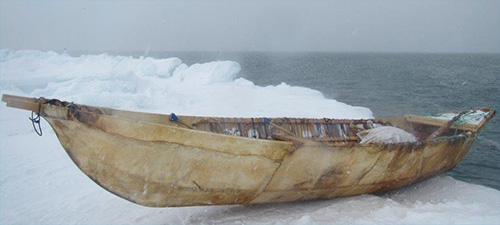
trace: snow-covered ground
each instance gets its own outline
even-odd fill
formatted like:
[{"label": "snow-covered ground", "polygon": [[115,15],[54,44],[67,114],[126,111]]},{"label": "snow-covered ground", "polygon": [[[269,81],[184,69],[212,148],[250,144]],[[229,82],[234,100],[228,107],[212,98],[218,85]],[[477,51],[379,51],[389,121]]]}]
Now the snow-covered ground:
[{"label": "snow-covered ground", "polygon": [[[212,224],[216,223],[239,224],[465,224],[500,224],[500,192],[490,188],[458,181],[448,177],[439,177],[396,191],[380,195],[366,195],[328,200],[294,203],[251,206],[226,206],[167,208],[148,208],[131,203],[105,191],[79,171],[67,155],[47,123],[42,123],[44,137],[37,137],[28,118],[29,112],[8,108],[1,104],[0,111],[0,224],[123,224],[127,223],[148,224]],[[311,89],[286,85],[260,87],[238,76],[240,68],[236,62],[214,62],[187,66],[178,58],[161,59],[100,55],[73,57],[52,52],[0,50],[0,87],[2,92],[30,96],[53,97],[80,103],[143,111],[197,115],[226,116],[264,116],[362,118],[373,117],[368,108],[350,106],[333,100],[325,99],[321,93]]]}]

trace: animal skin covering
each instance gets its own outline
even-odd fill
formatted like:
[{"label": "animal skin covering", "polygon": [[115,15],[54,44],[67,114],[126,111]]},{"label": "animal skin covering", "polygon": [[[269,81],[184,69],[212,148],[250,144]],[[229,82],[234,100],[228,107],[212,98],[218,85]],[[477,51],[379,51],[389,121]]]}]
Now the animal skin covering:
[{"label": "animal skin covering", "polygon": [[376,143],[392,143],[409,142],[413,142],[417,141],[416,137],[412,134],[398,128],[389,126],[382,126],[384,127],[379,127],[359,132],[357,136],[361,139],[360,144]]}]

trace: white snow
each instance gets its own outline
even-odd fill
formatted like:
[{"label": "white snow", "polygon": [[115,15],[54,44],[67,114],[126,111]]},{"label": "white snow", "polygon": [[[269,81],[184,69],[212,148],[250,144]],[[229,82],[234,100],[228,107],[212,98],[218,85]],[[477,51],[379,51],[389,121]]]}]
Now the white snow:
[{"label": "white snow", "polygon": [[[328,200],[253,206],[224,206],[169,208],[150,208],[136,205],[105,191],[79,171],[60,145],[54,133],[46,122],[41,123],[45,136],[39,137],[34,133],[31,123],[27,118],[30,113],[0,105],[0,224],[263,224],[482,224],[500,224],[500,192],[490,188],[458,181],[448,177],[438,177],[397,191],[379,195],[366,195]],[[260,87],[247,80],[238,77],[239,65],[235,62],[214,62],[187,66],[178,58],[161,59],[100,55],[73,57],[52,52],[0,50],[0,85],[2,92],[32,96],[54,97],[81,103],[144,111],[197,115],[232,116],[263,116],[367,118],[372,116],[370,109],[349,106],[334,100],[325,99],[322,94],[315,90],[283,84],[275,86]]]},{"label": "white snow", "polygon": [[86,55],[78,57],[71,57],[65,54],[27,50],[16,51],[0,49],[1,72],[0,81],[3,92],[21,94],[29,96],[57,98],[78,103],[141,111],[157,112],[169,114],[173,112],[180,115],[195,115],[233,117],[288,117],[371,118],[372,114],[369,109],[362,107],[355,107],[330,99],[326,99],[320,92],[307,88],[290,86],[284,83],[276,86],[260,87],[245,79],[238,76],[240,64],[230,61],[222,61],[186,66],[179,58],[160,59],[102,55]]}]

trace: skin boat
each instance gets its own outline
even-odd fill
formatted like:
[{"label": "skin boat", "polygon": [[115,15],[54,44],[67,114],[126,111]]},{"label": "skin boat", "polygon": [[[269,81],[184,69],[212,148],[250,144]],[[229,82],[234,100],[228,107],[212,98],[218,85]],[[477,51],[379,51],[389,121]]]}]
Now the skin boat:
[{"label": "skin boat", "polygon": [[[402,187],[437,175],[453,168],[464,158],[482,128],[495,114],[495,110],[481,109],[431,116],[406,115],[402,118],[354,120],[276,118],[225,118],[167,115],[126,111],[71,103],[55,99],[31,98],[3,94],[2,99],[10,107],[31,111],[47,120],[55,131],[60,142],[76,165],[89,177],[99,185],[113,194],[138,204],[153,207],[240,204],[253,204],[323,199],[386,191]],[[361,143],[359,133],[369,131],[378,127],[396,127],[414,135],[416,140],[411,142],[379,143]],[[463,121],[467,115],[474,120]],[[34,126],[38,122],[35,117]]]}]

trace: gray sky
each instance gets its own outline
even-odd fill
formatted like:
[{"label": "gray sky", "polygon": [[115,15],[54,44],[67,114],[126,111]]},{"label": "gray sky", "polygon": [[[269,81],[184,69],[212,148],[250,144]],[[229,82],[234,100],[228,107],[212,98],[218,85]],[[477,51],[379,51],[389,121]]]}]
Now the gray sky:
[{"label": "gray sky", "polygon": [[61,51],[65,48],[72,51],[80,50],[89,51],[126,51],[130,50],[145,51],[177,51],[207,50],[212,51],[332,51],[381,52],[500,52],[500,1],[477,1],[268,1],[190,1],[186,2],[176,1],[26,1],[16,2],[4,1],[0,2],[0,48],[52,50]]}]

